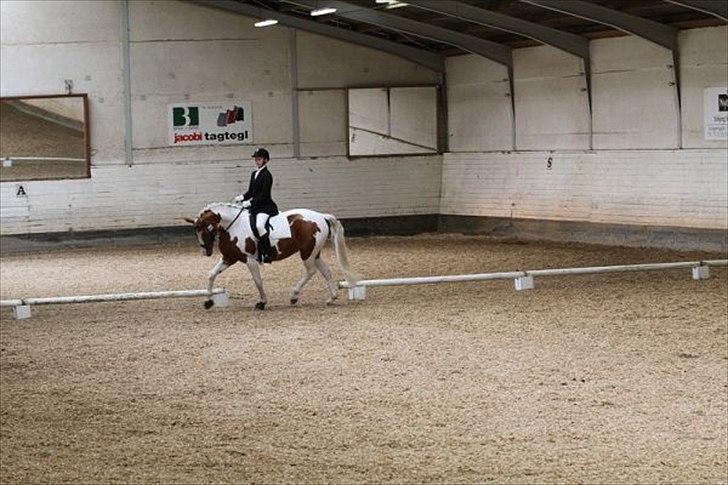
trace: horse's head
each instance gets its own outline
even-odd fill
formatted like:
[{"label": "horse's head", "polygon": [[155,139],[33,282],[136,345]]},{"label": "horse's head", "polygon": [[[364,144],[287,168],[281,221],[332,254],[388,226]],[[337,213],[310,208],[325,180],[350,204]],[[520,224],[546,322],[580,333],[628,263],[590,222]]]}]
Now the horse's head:
[{"label": "horse's head", "polygon": [[203,254],[209,257],[212,255],[217,231],[221,218],[219,214],[209,210],[205,210],[194,220],[185,217],[186,221],[192,224],[199,244],[202,249]]}]

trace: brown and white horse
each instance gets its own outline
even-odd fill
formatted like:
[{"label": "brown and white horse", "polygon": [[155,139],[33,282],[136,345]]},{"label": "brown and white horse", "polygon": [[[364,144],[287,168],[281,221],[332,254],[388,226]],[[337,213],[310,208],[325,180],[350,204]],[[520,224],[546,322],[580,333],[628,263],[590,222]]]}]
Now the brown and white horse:
[{"label": "brown and white horse", "polygon": [[[286,218],[290,227],[290,237],[275,240],[275,234],[271,234],[271,256],[273,261],[279,261],[299,252],[304,266],[304,275],[291,291],[290,304],[296,304],[303,287],[318,270],[325,279],[329,296],[327,304],[332,303],[337,297],[338,284],[333,280],[331,270],[321,256],[321,251],[327,239],[331,236],[339,265],[344,277],[350,284],[354,284],[359,278],[349,267],[343,227],[335,216],[306,209],[294,209],[282,213]],[[215,239],[219,240],[218,246],[222,256],[213,269],[209,272],[207,290],[211,293],[216,277],[229,267],[239,261],[247,265],[259,292],[260,300],[255,304],[255,309],[264,310],[267,300],[260,272],[260,264],[257,260],[257,242],[251,227],[248,211],[236,204],[222,203],[216,203],[206,206],[195,220],[185,218],[186,221],[192,223],[199,243],[206,256],[212,256]],[[205,301],[205,309],[213,306],[212,299]]]}]

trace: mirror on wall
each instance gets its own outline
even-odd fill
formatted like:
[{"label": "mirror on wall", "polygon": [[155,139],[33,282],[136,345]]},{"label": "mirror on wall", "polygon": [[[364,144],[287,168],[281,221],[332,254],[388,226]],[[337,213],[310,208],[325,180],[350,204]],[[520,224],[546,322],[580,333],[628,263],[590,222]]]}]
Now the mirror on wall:
[{"label": "mirror on wall", "polygon": [[437,87],[432,86],[422,87],[395,87],[348,89],[348,151],[350,156],[372,156],[438,153]]},{"label": "mirror on wall", "polygon": [[87,108],[87,95],[56,95],[50,96],[10,97],[0,98],[0,181],[13,181],[82,178],[89,177],[89,154]]}]

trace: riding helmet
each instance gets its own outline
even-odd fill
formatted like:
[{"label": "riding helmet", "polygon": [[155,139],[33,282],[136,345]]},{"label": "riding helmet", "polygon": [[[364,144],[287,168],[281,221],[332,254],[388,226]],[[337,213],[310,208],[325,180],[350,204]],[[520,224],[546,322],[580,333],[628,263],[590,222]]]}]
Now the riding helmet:
[{"label": "riding helmet", "polygon": [[266,161],[270,161],[270,156],[268,151],[264,148],[259,148],[253,153],[252,158],[260,157],[265,159]]}]

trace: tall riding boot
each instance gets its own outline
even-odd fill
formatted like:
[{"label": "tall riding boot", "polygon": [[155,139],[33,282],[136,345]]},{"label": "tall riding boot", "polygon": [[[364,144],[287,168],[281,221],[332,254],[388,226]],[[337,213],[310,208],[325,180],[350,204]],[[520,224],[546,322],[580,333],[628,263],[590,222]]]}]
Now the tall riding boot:
[{"label": "tall riding boot", "polygon": [[269,235],[267,232],[266,234],[260,237],[258,243],[258,262],[271,264],[271,255],[272,249],[270,244]]}]

